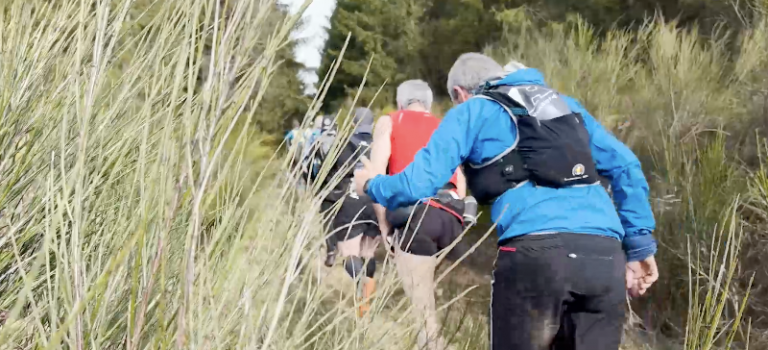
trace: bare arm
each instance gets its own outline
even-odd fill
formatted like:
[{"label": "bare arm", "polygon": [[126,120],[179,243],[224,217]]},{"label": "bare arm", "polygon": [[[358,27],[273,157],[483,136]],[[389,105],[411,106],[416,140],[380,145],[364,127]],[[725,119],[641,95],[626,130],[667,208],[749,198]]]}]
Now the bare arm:
[{"label": "bare arm", "polygon": [[461,165],[456,171],[457,173],[457,192],[460,198],[462,199],[466,197],[467,193],[467,189],[466,178],[463,172]]},{"label": "bare arm", "polygon": [[[381,116],[374,127],[373,142],[371,149],[371,164],[373,165],[374,175],[385,175],[391,152],[391,142],[390,138],[392,129],[392,119],[388,116]],[[374,204],[374,209],[376,213],[382,234],[385,238],[389,231],[389,224],[386,219],[386,209],[382,205]]]}]

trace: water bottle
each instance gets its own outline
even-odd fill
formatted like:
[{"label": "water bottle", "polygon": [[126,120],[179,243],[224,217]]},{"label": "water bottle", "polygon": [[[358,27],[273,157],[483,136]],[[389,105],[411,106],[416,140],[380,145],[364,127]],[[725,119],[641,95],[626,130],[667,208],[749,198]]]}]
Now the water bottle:
[{"label": "water bottle", "polygon": [[466,196],[464,199],[464,209],[463,218],[465,222],[465,225],[475,225],[477,222],[477,218],[478,204],[475,198],[471,196]]}]

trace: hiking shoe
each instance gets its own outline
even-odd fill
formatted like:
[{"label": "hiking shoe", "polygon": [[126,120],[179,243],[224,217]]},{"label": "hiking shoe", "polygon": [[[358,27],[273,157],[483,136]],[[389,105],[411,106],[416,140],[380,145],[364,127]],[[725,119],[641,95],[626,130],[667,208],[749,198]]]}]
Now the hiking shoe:
[{"label": "hiking shoe", "polygon": [[325,266],[329,267],[333,267],[335,263],[336,257],[336,251],[330,251],[326,253]]}]

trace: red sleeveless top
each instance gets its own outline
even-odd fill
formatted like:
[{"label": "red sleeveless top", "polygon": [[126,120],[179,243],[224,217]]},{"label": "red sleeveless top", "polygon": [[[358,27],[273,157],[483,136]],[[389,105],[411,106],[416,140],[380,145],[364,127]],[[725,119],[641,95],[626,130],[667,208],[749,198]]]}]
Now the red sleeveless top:
[{"label": "red sleeveless top", "polygon": [[[388,171],[390,176],[396,174],[404,170],[414,159],[417,152],[426,146],[433,133],[437,128],[440,122],[438,118],[427,112],[423,112],[404,110],[400,110],[389,114],[392,120],[392,129],[390,138],[391,144],[391,152]],[[457,170],[449,182],[457,187]]]}]

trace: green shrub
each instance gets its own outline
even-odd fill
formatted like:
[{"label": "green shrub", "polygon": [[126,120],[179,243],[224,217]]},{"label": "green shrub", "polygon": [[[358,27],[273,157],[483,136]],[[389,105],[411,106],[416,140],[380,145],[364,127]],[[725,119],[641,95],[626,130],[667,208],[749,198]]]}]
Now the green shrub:
[{"label": "green shrub", "polygon": [[[726,50],[726,34],[703,39],[695,29],[680,29],[675,22],[667,22],[660,18],[650,20],[637,30],[613,30],[598,38],[591,26],[576,16],[563,23],[552,23],[541,29],[534,26],[523,8],[499,14],[506,22],[506,39],[488,51],[501,61],[516,59],[541,70],[553,87],[580,100],[602,123],[633,148],[640,158],[650,183],[652,202],[657,220],[656,236],[660,244],[659,262],[662,269],[662,280],[655,286],[650,298],[636,302],[647,328],[682,337],[687,317],[689,293],[688,281],[684,276],[690,264],[686,252],[690,243],[701,248],[703,269],[709,269],[715,252],[708,246],[725,223],[722,219],[729,211],[728,205],[741,196],[742,204],[762,195],[758,190],[749,195],[749,164],[756,164],[755,126],[759,125],[758,140],[766,135],[761,122],[765,117],[766,100],[765,79],[768,68],[768,53],[764,39],[768,32],[766,11],[757,7],[754,12],[745,17],[749,26],[739,37],[737,53]],[[756,257],[764,249],[764,245],[746,244],[739,254],[755,258],[737,270],[731,298],[736,301],[747,292],[751,276],[762,269]],[[749,223],[744,229],[744,242],[760,242],[765,220],[739,205],[735,220]],[[758,316],[761,299],[768,296],[753,293],[747,315]],[[758,210],[763,216],[765,206]]]}]

